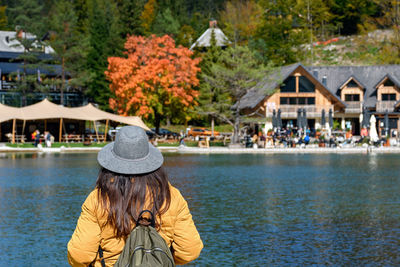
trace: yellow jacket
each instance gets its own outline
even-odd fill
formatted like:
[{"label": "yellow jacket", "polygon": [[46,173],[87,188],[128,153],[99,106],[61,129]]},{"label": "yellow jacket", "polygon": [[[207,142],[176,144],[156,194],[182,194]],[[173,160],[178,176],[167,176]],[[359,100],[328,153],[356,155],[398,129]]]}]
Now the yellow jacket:
[{"label": "yellow jacket", "polygon": [[[82,211],[77,223],[76,228],[68,244],[68,261],[73,267],[88,266],[96,258],[95,266],[101,266],[97,253],[99,244],[103,250],[106,266],[113,266],[121,253],[125,243],[124,239],[117,239],[114,235],[114,228],[108,224],[104,228],[99,227],[106,222],[107,216],[99,207],[98,190],[94,189],[89,195],[82,206]],[[178,264],[184,264],[196,259],[199,255],[203,247],[201,239],[192,219],[187,203],[179,191],[176,187],[170,186],[171,198],[170,208],[161,216],[161,224],[159,232],[169,247],[173,246],[175,263]]]}]

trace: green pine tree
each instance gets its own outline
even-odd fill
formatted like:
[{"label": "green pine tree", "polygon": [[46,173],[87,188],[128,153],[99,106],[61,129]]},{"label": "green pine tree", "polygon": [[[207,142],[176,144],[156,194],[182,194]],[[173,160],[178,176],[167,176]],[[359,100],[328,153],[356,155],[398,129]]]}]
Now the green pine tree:
[{"label": "green pine tree", "polygon": [[301,45],[310,42],[309,34],[306,33],[301,29],[294,27],[296,21],[297,13],[293,8],[296,4],[296,0],[278,0],[274,1],[262,1],[261,4],[264,13],[262,21],[259,26],[254,40],[250,42],[251,47],[256,50],[266,63],[267,62],[271,61],[278,66],[292,63],[301,60],[304,54],[301,50]]},{"label": "green pine tree", "polygon": [[22,98],[21,106],[26,106],[28,103],[28,99],[32,99],[34,91],[44,92],[48,90],[45,84],[41,83],[38,74],[38,68],[43,69],[45,63],[42,57],[39,56],[44,49],[44,45],[40,37],[43,33],[44,26],[42,14],[42,6],[35,0],[20,0],[19,4],[9,9],[10,14],[13,18],[14,27],[16,28],[16,35],[15,40],[19,41],[15,46],[23,48],[23,53],[15,60],[23,63],[22,73],[18,72],[14,74],[15,78],[17,81],[15,90],[21,94]]},{"label": "green pine tree", "polygon": [[125,38],[127,34],[132,35],[143,35],[144,32],[142,27],[142,23],[140,18],[143,11],[144,5],[146,1],[144,0],[117,0],[117,5],[119,13],[120,19],[120,23],[122,28],[121,33],[122,37]]},{"label": "green pine tree", "polygon": [[170,9],[168,7],[164,10],[160,8],[159,7],[157,15],[154,21],[152,28],[153,33],[157,34],[158,35],[162,35],[166,34],[174,36],[178,34],[180,27],[179,20],[175,19]]},{"label": "green pine tree", "polygon": [[108,0],[90,0],[89,5],[88,30],[89,38],[89,46],[86,66],[88,69],[90,77],[87,94],[90,100],[98,104],[104,109],[108,109],[109,98],[112,96],[104,73],[108,65],[107,58],[111,56],[120,55],[122,49],[123,41],[120,36],[120,26],[118,23],[119,19],[117,16],[116,6]]},{"label": "green pine tree", "polygon": [[204,74],[202,78],[212,88],[218,92],[213,100],[208,102],[213,102],[212,109],[208,114],[217,118],[223,122],[227,123],[233,126],[234,130],[234,134],[232,140],[233,145],[239,143],[239,132],[241,120],[245,116],[242,112],[240,104],[244,95],[260,81],[267,76],[270,67],[266,67],[258,62],[253,52],[247,46],[237,46],[235,47],[230,47],[220,53],[219,57],[217,62],[210,65],[210,70],[209,74]]},{"label": "green pine tree", "polygon": [[61,0],[53,6],[53,9],[50,15],[50,22],[49,29],[52,33],[49,42],[51,46],[56,52],[55,57],[59,59],[58,63],[61,65],[61,80],[59,81],[60,99],[60,104],[64,104],[64,92],[66,84],[66,73],[70,78],[67,85],[77,88],[83,88],[87,81],[86,77],[88,76],[83,66],[86,58],[87,43],[84,34],[79,32],[78,24],[78,20],[70,0]]},{"label": "green pine tree", "polygon": [[211,36],[210,45],[202,56],[202,60],[200,64],[201,71],[200,76],[200,83],[199,88],[200,94],[198,102],[199,102],[199,106],[197,108],[198,114],[206,115],[211,117],[211,124],[213,127],[215,118],[218,118],[214,115],[219,112],[222,105],[220,105],[221,100],[225,100],[227,95],[222,92],[220,92],[219,88],[213,86],[213,84],[208,82],[208,77],[213,76],[212,70],[212,66],[218,62],[220,56],[222,51],[221,47],[217,46],[216,42],[215,33],[213,29]]},{"label": "green pine tree", "polygon": [[7,6],[0,6],[0,30],[9,30],[8,25],[8,18],[6,12]]}]

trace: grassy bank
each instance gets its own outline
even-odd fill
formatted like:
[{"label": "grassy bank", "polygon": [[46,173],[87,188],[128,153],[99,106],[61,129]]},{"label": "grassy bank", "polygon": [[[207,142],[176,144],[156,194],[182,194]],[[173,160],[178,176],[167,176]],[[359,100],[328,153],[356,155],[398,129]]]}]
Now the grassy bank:
[{"label": "grassy bank", "polygon": [[[90,147],[102,147],[109,143],[110,142],[104,143],[93,143],[90,145],[85,145],[82,143],[61,143],[57,142],[52,144],[52,148],[59,148],[63,146],[67,148],[78,148],[83,147],[81,148]],[[7,143],[6,146],[14,148],[35,148],[35,146],[31,143],[17,143],[15,144]],[[159,142],[157,146],[160,147],[177,147],[179,146],[179,142]],[[198,141],[185,141],[185,145],[189,147],[198,147]],[[209,144],[213,147],[217,146],[219,147],[224,146],[223,142],[217,141],[210,141]]]}]

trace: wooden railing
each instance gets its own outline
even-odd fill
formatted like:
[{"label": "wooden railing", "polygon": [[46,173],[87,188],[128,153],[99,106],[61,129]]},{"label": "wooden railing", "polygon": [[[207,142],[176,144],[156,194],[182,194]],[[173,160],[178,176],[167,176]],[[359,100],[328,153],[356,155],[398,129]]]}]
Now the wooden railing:
[{"label": "wooden railing", "polygon": [[348,101],[347,103],[346,101],[347,107],[345,109],[345,113],[361,113],[362,111],[362,103],[359,101]]},{"label": "wooden railing", "polygon": [[[331,110],[334,111],[334,109],[333,105],[324,106],[306,105],[281,105],[276,108],[276,113],[280,108],[281,112],[281,118],[297,118],[298,109],[305,109],[306,111],[306,116],[309,118],[314,117],[312,118],[320,117],[323,109],[325,110],[326,118],[328,117],[329,109],[333,109]],[[273,113],[272,114],[273,111],[268,109],[266,113],[266,117],[272,117]]]},{"label": "wooden railing", "polygon": [[394,110],[394,106],[396,102],[397,101],[377,101],[376,106],[376,111],[379,112],[386,112],[386,109],[389,112],[393,112]]}]

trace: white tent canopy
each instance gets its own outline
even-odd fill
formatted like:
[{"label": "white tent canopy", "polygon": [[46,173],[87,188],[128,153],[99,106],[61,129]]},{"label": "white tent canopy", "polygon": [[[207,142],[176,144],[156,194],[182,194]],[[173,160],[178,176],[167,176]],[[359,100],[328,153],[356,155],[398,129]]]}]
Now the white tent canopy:
[{"label": "white tent canopy", "polygon": [[127,117],[114,114],[103,111],[95,107],[91,104],[87,104],[86,106],[70,108],[54,104],[48,100],[45,99],[40,102],[32,105],[20,108],[12,107],[0,104],[0,122],[17,119],[18,120],[31,120],[54,119],[64,119],[85,120],[90,121],[109,120],[131,125],[138,126],[146,130],[150,130],[143,122],[140,117],[134,116],[127,116]]},{"label": "white tent canopy", "polygon": [[[32,120],[60,119],[60,133],[59,140],[61,141],[63,119],[81,120],[88,121],[95,121],[106,120],[106,131],[108,126],[108,121],[112,121],[119,122],[124,124],[137,126],[146,130],[150,130],[138,116],[121,116],[103,111],[88,103],[86,106],[70,108],[55,104],[46,99],[42,100],[42,101],[32,105],[18,108],[0,104],[0,123],[6,121],[13,120],[12,143],[15,141],[15,136],[16,120],[23,120],[25,126],[25,121]],[[98,135],[96,126],[95,125],[96,135]]]}]

